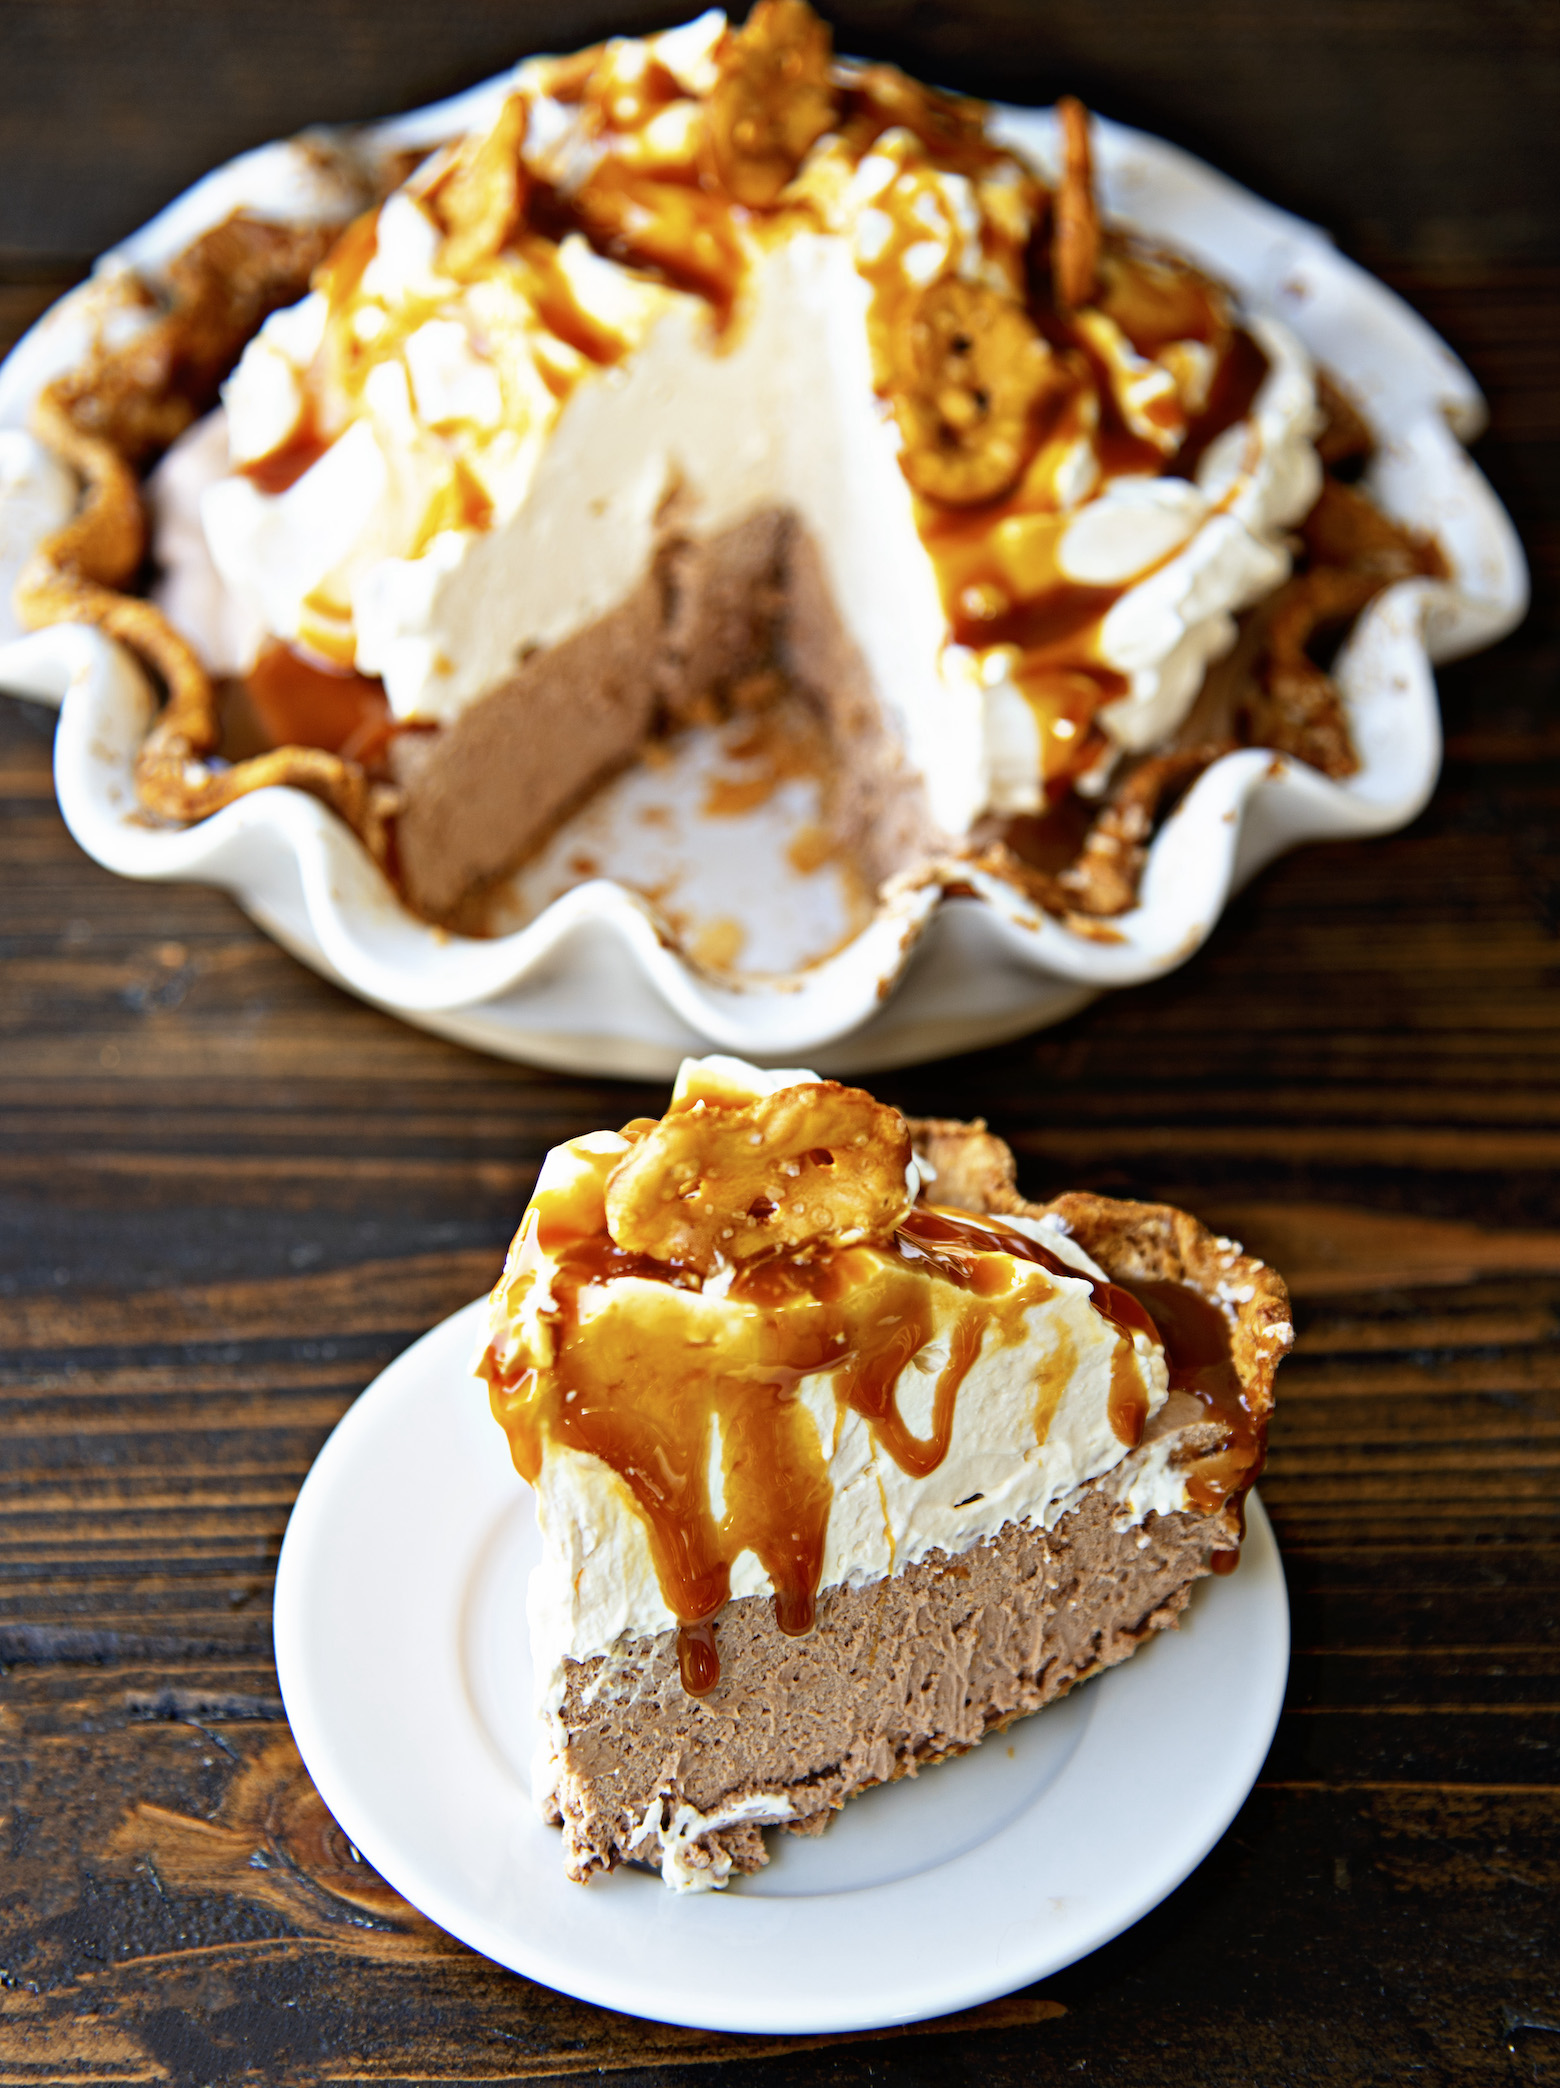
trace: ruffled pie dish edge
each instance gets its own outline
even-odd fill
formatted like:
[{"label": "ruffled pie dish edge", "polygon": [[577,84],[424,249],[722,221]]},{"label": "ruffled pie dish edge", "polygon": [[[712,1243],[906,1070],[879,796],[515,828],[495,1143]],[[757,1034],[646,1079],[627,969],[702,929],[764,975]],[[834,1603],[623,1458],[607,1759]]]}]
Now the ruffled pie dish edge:
[{"label": "ruffled pie dish edge", "polygon": [[[991,1042],[1062,1018],[1098,991],[1162,976],[1201,946],[1233,890],[1292,845],[1392,832],[1417,815],[1437,780],[1441,739],[1432,667],[1496,641],[1522,619],[1528,575],[1513,525],[1462,446],[1483,427],[1485,405],[1467,372],[1417,316],[1310,227],[1161,141],[1096,118],[1096,158],[1106,213],[1184,252],[1229,283],[1250,307],[1279,315],[1361,403],[1378,441],[1369,489],[1391,516],[1440,543],[1452,577],[1398,582],[1365,610],[1335,668],[1361,765],[1345,782],[1258,747],[1225,754],[1199,777],[1153,839],[1134,909],[1084,933],[1045,912],[1006,881],[966,863],[889,888],[866,929],[822,963],[786,977],[723,977],[693,963],[639,896],[604,878],[575,887],[521,930],[487,942],[454,937],[408,914],[352,834],[318,802],[293,789],[264,789],[183,830],[152,826],[138,810],[132,766],[155,707],[145,675],[124,648],[90,628],[58,626],[0,645],[0,688],[62,706],[54,766],[61,812],[86,853],[121,876],[219,885],[300,959],[388,1010],[500,1055],[614,1074],[659,1074],[700,1043],[772,1063],[808,1054],[831,1070],[867,1070]],[[266,146],[215,171],[104,260],[154,273],[236,207],[293,219],[327,211],[328,167],[301,143]],[[23,429],[40,390],[81,354],[91,281],[49,311],[0,368],[0,429]],[[426,147],[473,124],[504,91],[508,74],[453,101],[375,127],[358,148],[372,154]],[[994,133],[1049,168],[1057,156],[1051,111],[996,110]],[[24,523],[6,530],[0,489],[0,639]]]}]

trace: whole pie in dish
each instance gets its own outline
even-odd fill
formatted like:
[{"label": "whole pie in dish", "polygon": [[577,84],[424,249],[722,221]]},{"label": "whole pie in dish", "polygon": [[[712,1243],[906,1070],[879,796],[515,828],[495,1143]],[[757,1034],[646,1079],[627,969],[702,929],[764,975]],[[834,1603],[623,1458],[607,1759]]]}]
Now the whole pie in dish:
[{"label": "whole pie in dish", "polygon": [[[277,781],[312,790],[349,823],[421,917],[481,932],[486,896],[604,781],[691,723],[762,712],[825,779],[829,839],[876,889],[890,878],[957,878],[973,862],[1083,927],[1130,908],[1154,826],[1203,768],[1238,743],[1274,747],[1341,778],[1357,766],[1327,651],[1383,586],[1443,563],[1351,483],[1371,448],[1366,425],[1288,331],[1189,263],[1100,222],[1085,110],[1060,104],[1061,163],[1050,181],[996,138],[984,110],[882,66],[839,59],[804,0],[762,0],[740,30],[713,12],[670,32],[522,64],[475,128],[415,162],[338,165],[363,208],[342,231],[232,216],[182,256],[151,326],[99,346],[40,400],[38,430],[86,483],[81,512],[43,544],[16,593],[26,622],[89,621],[128,642],[167,694],[136,769],[146,811],[187,822]],[[148,544],[139,476],[157,463],[153,593],[132,593]]]},{"label": "whole pie in dish", "polygon": [[1286,1289],[1274,1271],[1176,1209],[1075,1194],[1034,1206],[1016,1194],[1011,1153],[980,1124],[907,1120],[857,1088],[717,1057],[684,1063],[666,1116],[575,1139],[550,1153],[494,1294],[480,1372],[535,1500],[544,1549],[528,1597],[539,1720],[536,1789],[575,1880],[636,1861],[679,1889],[707,1889],[765,1862],[764,1827],[820,1833],[850,1796],[970,1747],[1125,1657],[1180,1614],[1197,1579],[1238,1565],[1245,1496],[1262,1465],[1276,1369],[1292,1338]]}]

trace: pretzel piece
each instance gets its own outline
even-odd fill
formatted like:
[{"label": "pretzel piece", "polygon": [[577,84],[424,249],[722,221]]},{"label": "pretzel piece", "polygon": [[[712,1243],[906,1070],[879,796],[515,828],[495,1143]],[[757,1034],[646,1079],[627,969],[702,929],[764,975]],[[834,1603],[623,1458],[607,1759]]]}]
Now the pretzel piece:
[{"label": "pretzel piece", "polygon": [[606,1191],[607,1227],[617,1247],[713,1274],[721,1265],[807,1244],[844,1245],[889,1235],[910,1209],[910,1136],[903,1117],[860,1090],[827,1081],[791,1086],[740,1108],[694,1108],[671,1112],[634,1145],[613,1170]]},{"label": "pretzel piece", "polygon": [[1063,152],[1062,179],[1055,198],[1052,264],[1056,300],[1063,310],[1077,310],[1089,304],[1095,296],[1100,246],[1100,222],[1095,194],[1088,112],[1076,98],[1069,96],[1058,102],[1056,112],[1061,125]]}]

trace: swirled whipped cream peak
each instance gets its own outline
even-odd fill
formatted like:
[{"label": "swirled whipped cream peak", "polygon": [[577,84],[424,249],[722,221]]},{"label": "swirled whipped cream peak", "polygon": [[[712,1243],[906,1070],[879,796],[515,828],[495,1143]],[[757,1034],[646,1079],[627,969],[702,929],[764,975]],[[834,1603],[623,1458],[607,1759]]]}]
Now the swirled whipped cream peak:
[{"label": "swirled whipped cream peak", "polygon": [[204,537],[241,629],[382,682],[396,721],[447,728],[509,686],[532,658],[592,630],[657,576],[670,531],[697,545],[777,513],[809,546],[849,658],[935,837],[963,837],[984,814],[1027,812],[1117,748],[1144,749],[1175,728],[1244,609],[1288,572],[1284,536],[1319,486],[1312,370],[1298,342],[1180,258],[1144,250],[1121,231],[1075,237],[1087,168],[1053,183],[990,135],[982,112],[881,67],[840,60],[803,0],[762,0],[740,30],[713,11],[676,30],[520,65],[478,129],[448,143],[340,240],[304,302],[268,320],[225,387],[227,459],[198,495]]},{"label": "swirled whipped cream peak", "polygon": [[520,1470],[534,1487],[548,1555],[532,1597],[532,1620],[544,1689],[557,1686],[564,1662],[607,1652],[619,1639],[677,1631],[684,1690],[702,1696],[719,1678],[719,1614],[732,1597],[769,1594],[782,1633],[808,1633],[820,1588],[867,1583],[937,1551],[956,1555],[1013,1520],[1052,1521],[1077,1488],[1123,1461],[1168,1397],[1165,1355],[1150,1316],[1062,1232],[1032,1221],[981,1219],[925,1202],[905,1120],[861,1091],[803,1073],[771,1075],[719,1058],[685,1064],[667,1115],[570,1141],[549,1154],[492,1302],[490,1336],[480,1366]]}]

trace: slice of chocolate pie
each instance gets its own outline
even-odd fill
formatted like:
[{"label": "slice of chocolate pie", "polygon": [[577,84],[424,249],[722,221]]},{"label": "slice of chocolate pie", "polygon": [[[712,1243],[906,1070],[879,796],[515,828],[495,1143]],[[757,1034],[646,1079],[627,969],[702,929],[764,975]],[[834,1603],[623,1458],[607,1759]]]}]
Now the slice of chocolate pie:
[{"label": "slice of chocolate pie", "polygon": [[1072,1194],[1040,1207],[1017,1196],[1011,1153],[979,1125],[908,1121],[855,1088],[716,1058],[684,1063],[666,1116],[571,1141],[550,1153],[491,1303],[491,1338],[479,1366],[521,1472],[535,1488],[544,1549],[529,1601],[541,1729],[538,1790],[574,1879],[637,1860],[680,1889],[709,1888],[765,1862],[764,1826],[818,1833],[850,1795],[967,1748],[1125,1656],[1179,1614],[1196,1579],[1238,1563],[1244,1495],[1261,1467],[1275,1368],[1293,1336],[1279,1276],[1176,1209]]}]

